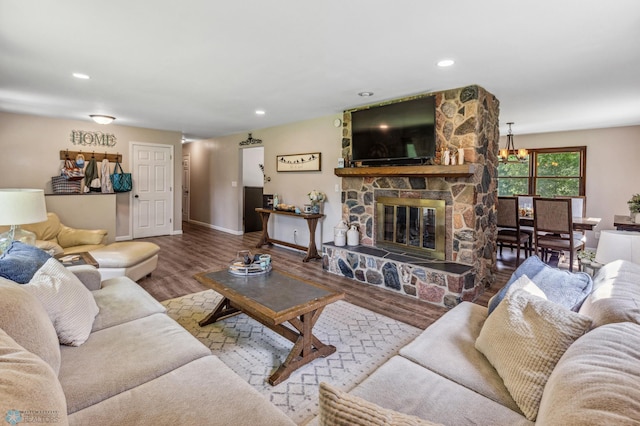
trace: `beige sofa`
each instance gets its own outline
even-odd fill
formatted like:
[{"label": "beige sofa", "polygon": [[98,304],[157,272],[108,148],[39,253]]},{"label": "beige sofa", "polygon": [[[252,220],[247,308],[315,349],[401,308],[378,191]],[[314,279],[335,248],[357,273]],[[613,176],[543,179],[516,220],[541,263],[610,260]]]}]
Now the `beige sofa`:
[{"label": "beige sofa", "polygon": [[[99,310],[93,322],[88,339],[78,346],[59,345],[55,335],[51,338],[51,323],[41,303],[20,285],[0,277],[0,413],[9,416],[18,424],[43,423],[82,425],[231,425],[290,425],[291,420],[217,358],[212,352],[167,315],[163,306],[126,276],[101,281],[99,273],[90,266],[70,267],[88,289]],[[77,307],[67,306],[65,312]]]},{"label": "beige sofa", "polygon": [[[325,384],[321,386],[320,415],[311,423],[330,424],[359,424],[369,420],[416,416],[411,421],[449,425],[533,425],[571,425],[640,425],[640,297],[640,265],[617,260],[603,267],[594,279],[592,291],[579,309],[592,327],[569,345],[567,350],[556,354],[561,358],[551,368],[548,377],[541,374],[523,357],[513,360],[510,373],[501,368],[502,378],[493,364],[500,365],[494,357],[492,362],[475,346],[485,324],[489,324],[487,308],[465,301],[444,315],[361,383],[347,393]],[[509,359],[533,349],[520,344],[515,340],[501,342],[499,358]],[[512,395],[538,398],[537,418],[528,419]],[[519,388],[510,381],[510,389],[505,384],[513,373],[527,375],[539,382],[539,395],[535,395],[536,388]],[[524,327],[525,333],[536,332],[536,326],[504,321],[497,325],[494,318],[492,328]],[[491,316],[512,310],[512,303],[506,308],[494,311]],[[537,337],[544,341],[551,338],[547,332]]]},{"label": "beige sofa", "polygon": [[98,263],[101,276],[105,279],[121,276],[126,276],[135,281],[149,275],[157,268],[159,247],[154,243],[139,241],[116,242],[106,245],[107,231],[103,229],[90,230],[73,228],[62,224],[56,213],[48,212],[46,221],[40,223],[24,225],[22,227],[36,234],[36,246],[54,255],[66,255],[89,252]]},{"label": "beige sofa", "polygon": [[107,231],[103,229],[99,229],[93,230],[72,228],[61,223],[59,217],[52,211],[47,214],[47,221],[41,223],[22,225],[23,228],[36,234],[36,245],[43,250],[48,251],[54,255],[63,254],[71,254],[91,251],[105,246],[106,241]]}]

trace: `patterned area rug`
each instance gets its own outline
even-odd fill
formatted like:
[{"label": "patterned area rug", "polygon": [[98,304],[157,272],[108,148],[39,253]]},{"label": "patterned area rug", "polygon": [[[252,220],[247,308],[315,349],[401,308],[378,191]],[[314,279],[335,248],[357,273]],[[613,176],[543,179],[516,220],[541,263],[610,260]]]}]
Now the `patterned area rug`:
[{"label": "patterned area rug", "polygon": [[322,342],[334,345],[338,351],[325,358],[319,358],[297,370],[284,382],[276,386],[269,385],[266,380],[287,356],[292,346],[291,342],[243,314],[238,315],[201,328],[197,322],[213,310],[221,296],[212,289],[163,302],[171,316],[208,347],[227,365],[283,411],[298,424],[304,423],[318,413],[318,385],[322,380],[344,390],[349,390],[364,379],[380,365],[419,334],[422,330],[343,301],[334,302],[326,307],[314,328],[314,333]]}]

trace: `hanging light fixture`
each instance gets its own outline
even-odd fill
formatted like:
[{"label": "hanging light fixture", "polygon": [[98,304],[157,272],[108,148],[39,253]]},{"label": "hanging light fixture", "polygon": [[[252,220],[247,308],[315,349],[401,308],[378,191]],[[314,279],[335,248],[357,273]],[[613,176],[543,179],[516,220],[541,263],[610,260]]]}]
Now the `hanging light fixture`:
[{"label": "hanging light fixture", "polygon": [[109,124],[115,120],[115,117],[106,115],[104,115],[93,114],[89,116],[97,123],[100,124]]},{"label": "hanging light fixture", "polygon": [[515,122],[508,122],[508,129],[507,140],[505,148],[499,150],[498,159],[505,163],[509,161],[509,156],[515,156],[519,162],[524,162],[528,160],[528,151],[523,148],[516,150],[513,139],[512,129],[511,127]]}]

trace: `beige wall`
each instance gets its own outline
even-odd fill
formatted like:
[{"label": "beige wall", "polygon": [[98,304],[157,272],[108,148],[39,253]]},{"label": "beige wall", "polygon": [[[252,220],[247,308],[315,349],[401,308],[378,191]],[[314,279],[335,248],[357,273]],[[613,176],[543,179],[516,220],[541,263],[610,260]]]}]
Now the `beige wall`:
[{"label": "beige wall", "polygon": [[[263,140],[265,175],[272,180],[264,184],[264,194],[280,194],[282,202],[301,206],[308,202],[307,193],[313,189],[321,190],[327,194],[328,200],[324,205],[325,217],[318,227],[316,235],[316,243],[333,240],[333,228],[341,218],[341,192],[335,192],[335,186],[342,182],[333,172],[341,151],[342,128],[337,128],[332,124],[336,118],[342,118],[342,113],[329,116],[275,127],[252,131],[252,137]],[[246,139],[247,132],[233,135],[186,144],[183,150],[191,154],[191,220],[208,225],[214,228],[238,234],[242,233],[242,158],[239,143]],[[304,245],[308,244],[308,229],[305,221],[294,217],[286,217],[273,215],[269,223],[271,237],[294,243],[293,230],[298,229],[296,243]],[[276,155],[306,153],[321,152],[321,172],[276,172]],[[235,180],[237,187],[231,186]]]},{"label": "beige wall", "polygon": [[[180,171],[182,154],[181,136],[180,132],[173,132],[123,126],[113,124],[106,126],[87,121],[66,120],[0,112],[0,187],[42,188],[47,192],[51,192],[50,178],[59,174],[60,165],[59,151],[67,149],[72,151],[95,152],[121,153],[123,157],[122,165],[125,171],[130,171],[130,142],[143,142],[170,145],[174,145],[174,188],[181,188],[182,175]],[[73,145],[70,139],[71,130],[97,131],[114,134],[117,139],[116,145],[110,148]],[[130,213],[130,193],[116,194],[116,239],[126,239],[131,237],[129,211]],[[182,228],[181,220],[181,191],[174,191],[174,233],[180,233]],[[105,215],[114,213],[105,211]]]},{"label": "beige wall", "polygon": [[[524,135],[514,135],[515,148],[536,148],[582,146],[587,146],[587,177],[586,186],[587,208],[586,215],[603,219],[596,230],[614,229],[613,218],[615,214],[629,215],[627,202],[633,194],[640,192],[640,126],[621,127]],[[597,248],[596,232],[587,232],[587,247]],[[505,145],[505,137],[501,137],[500,147]]]}]

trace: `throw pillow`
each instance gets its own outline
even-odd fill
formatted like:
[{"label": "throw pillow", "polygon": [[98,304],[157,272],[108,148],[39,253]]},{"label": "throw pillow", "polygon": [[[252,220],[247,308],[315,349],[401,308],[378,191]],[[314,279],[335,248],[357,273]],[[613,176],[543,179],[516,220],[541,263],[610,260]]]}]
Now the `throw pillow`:
[{"label": "throw pillow", "polygon": [[61,344],[79,346],[87,340],[91,331],[94,320],[99,310],[91,292],[85,287],[75,275],[55,259],[49,259],[34,275],[30,282],[22,287],[27,291],[36,296],[45,308],[55,329]]},{"label": "throw pillow", "polygon": [[44,308],[37,298],[25,291],[23,286],[0,277],[0,328],[25,349],[37,355],[50,365],[57,375],[59,371],[61,360],[60,346],[56,332]]},{"label": "throw pillow", "polygon": [[393,410],[383,408],[375,404],[358,397],[350,395],[331,386],[321,381],[319,393],[319,426],[349,426],[353,425],[370,426],[390,426],[394,425],[401,426],[437,426],[437,424],[409,415],[397,412]]},{"label": "throw pillow", "polygon": [[0,412],[8,424],[36,423],[59,424],[68,424],[66,400],[61,386],[55,374],[48,364],[34,354],[24,349],[2,330],[0,330],[0,380]]},{"label": "throw pillow", "polygon": [[28,283],[36,272],[51,256],[46,252],[36,247],[17,241],[13,241],[4,253],[0,257],[0,277],[14,281],[20,284]]},{"label": "throw pillow", "polygon": [[557,304],[540,298],[522,289],[516,289],[506,298],[486,320],[476,341],[475,346],[489,361],[503,380],[506,388],[527,419],[535,421],[545,385],[557,362],[572,343],[590,329],[591,319],[583,315],[571,311]]},{"label": "throw pillow", "polygon": [[584,300],[592,290],[593,282],[589,274],[582,272],[573,273],[548,266],[536,256],[529,256],[516,270],[507,283],[490,301],[488,308],[488,313],[491,314],[505,296],[510,286],[519,278],[523,275],[527,275],[544,293],[548,300],[559,304],[569,309],[577,311]]}]

